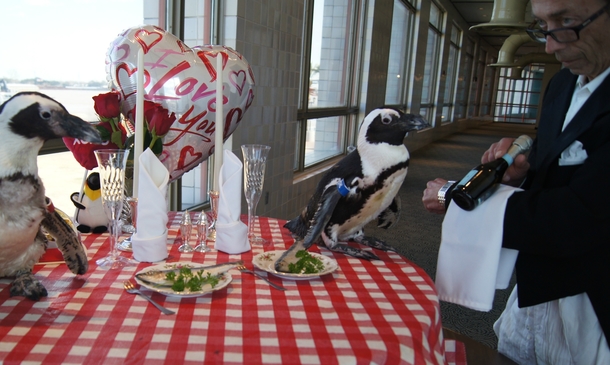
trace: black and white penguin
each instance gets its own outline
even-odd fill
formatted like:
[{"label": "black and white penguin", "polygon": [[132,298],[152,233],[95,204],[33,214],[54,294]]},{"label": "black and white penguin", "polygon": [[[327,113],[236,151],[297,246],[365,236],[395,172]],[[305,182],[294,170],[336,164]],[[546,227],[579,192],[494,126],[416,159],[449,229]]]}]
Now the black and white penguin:
[{"label": "black and white penguin", "polygon": [[55,238],[69,268],[76,274],[84,274],[88,268],[86,253],[77,235],[53,208],[49,199],[45,197],[45,189],[38,175],[37,155],[46,140],[68,136],[95,143],[101,143],[101,139],[96,129],[88,123],[79,118],[68,113],[62,105],[46,95],[36,92],[23,92],[15,95],[0,106],[0,277],[15,277],[10,290],[11,296],[24,296],[34,300],[47,295],[46,288],[32,275],[32,268],[46,250],[47,240],[40,227]]},{"label": "black and white penguin", "polygon": [[331,250],[366,259],[379,259],[374,253],[356,248],[345,244],[350,240],[383,250],[395,250],[390,246],[376,238],[364,236],[363,227],[372,220],[378,218],[378,227],[389,228],[398,220],[400,212],[400,200],[397,194],[407,174],[410,155],[404,143],[404,139],[409,131],[418,130],[428,127],[428,123],[420,116],[406,114],[398,110],[389,108],[378,108],[369,113],[362,122],[357,143],[357,148],[332,167],[321,179],[307,206],[299,216],[286,223],[285,227],[291,231],[296,240],[292,247],[276,262],[276,271],[287,271],[288,263],[296,261],[295,255],[297,251],[307,249],[314,243],[322,243]]}]

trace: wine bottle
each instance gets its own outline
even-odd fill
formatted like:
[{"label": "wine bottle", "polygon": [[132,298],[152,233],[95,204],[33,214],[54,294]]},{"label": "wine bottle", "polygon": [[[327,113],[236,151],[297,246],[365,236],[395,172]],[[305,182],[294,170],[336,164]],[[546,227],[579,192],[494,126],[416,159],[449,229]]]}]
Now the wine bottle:
[{"label": "wine bottle", "polygon": [[532,144],[532,139],[526,135],[522,135],[514,141],[512,145],[504,156],[493,161],[478,166],[474,168],[459,181],[456,187],[452,190],[451,195],[453,201],[464,210],[471,211],[492,195],[499,185],[505,172],[508,168],[513,163],[516,156],[529,150]]}]

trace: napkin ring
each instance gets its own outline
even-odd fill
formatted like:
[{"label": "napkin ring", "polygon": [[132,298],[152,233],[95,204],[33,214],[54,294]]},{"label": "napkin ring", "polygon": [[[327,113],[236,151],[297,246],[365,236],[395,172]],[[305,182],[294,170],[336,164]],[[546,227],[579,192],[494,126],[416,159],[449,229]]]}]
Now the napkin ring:
[{"label": "napkin ring", "polygon": [[446,199],[446,195],[448,191],[452,188],[456,181],[448,181],[447,183],[442,186],[438,192],[437,197],[439,204],[443,205],[447,209],[447,205],[448,199]]}]

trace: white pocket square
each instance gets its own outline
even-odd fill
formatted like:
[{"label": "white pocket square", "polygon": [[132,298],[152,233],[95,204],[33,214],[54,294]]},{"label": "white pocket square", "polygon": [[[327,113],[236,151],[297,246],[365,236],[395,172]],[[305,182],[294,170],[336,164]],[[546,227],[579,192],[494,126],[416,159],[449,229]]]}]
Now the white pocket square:
[{"label": "white pocket square", "polygon": [[587,153],[585,149],[583,149],[583,144],[579,141],[574,141],[571,145],[564,150],[561,155],[559,161],[559,166],[567,166],[583,164],[588,157]]}]

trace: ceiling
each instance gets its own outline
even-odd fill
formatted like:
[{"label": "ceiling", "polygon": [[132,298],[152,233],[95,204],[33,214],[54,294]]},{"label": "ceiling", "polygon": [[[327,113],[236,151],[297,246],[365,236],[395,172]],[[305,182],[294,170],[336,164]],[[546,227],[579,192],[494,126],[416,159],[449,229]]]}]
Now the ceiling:
[{"label": "ceiling", "polygon": [[[494,0],[450,0],[458,12],[467,23],[471,26],[488,23],[492,20],[494,13]],[[506,39],[510,34],[509,29],[514,33],[519,31],[511,28],[499,28],[494,30],[493,28],[480,27],[477,31],[487,43],[499,51]],[[536,42],[529,42],[520,46],[515,52],[515,56],[521,56],[525,54],[536,53],[544,53],[544,45]],[[497,0],[499,4],[509,4],[512,2],[520,3],[517,8],[521,8],[526,7],[521,21],[526,25],[532,22],[530,2],[525,0]],[[502,19],[495,19],[496,22],[503,23]],[[497,10],[495,14],[501,14]],[[513,5],[512,9],[516,9]]]}]

